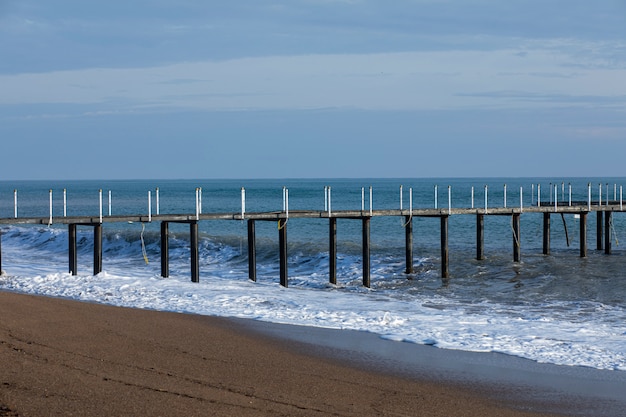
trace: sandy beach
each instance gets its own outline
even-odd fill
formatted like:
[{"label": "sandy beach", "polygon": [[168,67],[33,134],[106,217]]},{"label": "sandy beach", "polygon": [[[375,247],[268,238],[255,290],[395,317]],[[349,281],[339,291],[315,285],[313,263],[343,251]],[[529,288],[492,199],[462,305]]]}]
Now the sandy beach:
[{"label": "sandy beach", "polygon": [[[567,397],[552,398],[550,407],[544,407],[545,399],[516,393],[521,383],[506,387],[482,377],[483,383],[459,380],[444,366],[439,378],[432,371],[388,366],[366,348],[352,348],[351,343],[364,343],[347,334],[343,343],[341,332],[329,333],[335,343],[325,343],[323,334],[308,329],[229,319],[123,308],[59,299],[0,292],[0,416],[92,416],[115,415],[186,416],[202,415],[237,416],[547,416],[561,403],[566,411]],[[410,344],[382,341],[398,346]]]}]

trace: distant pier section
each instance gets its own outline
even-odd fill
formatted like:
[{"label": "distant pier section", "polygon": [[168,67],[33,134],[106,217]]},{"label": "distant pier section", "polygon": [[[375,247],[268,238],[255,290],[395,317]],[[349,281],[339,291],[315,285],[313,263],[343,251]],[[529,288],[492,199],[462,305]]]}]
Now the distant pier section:
[{"label": "distant pier section", "polygon": [[[93,227],[93,275],[99,274],[103,270],[102,247],[102,227],[108,223],[160,223],[161,276],[169,277],[169,223],[189,224],[191,254],[190,258],[191,280],[196,283],[200,280],[198,223],[204,221],[247,221],[248,276],[250,280],[256,281],[256,221],[275,221],[278,226],[278,260],[280,267],[280,285],[288,287],[288,261],[287,240],[288,218],[313,219],[328,219],[329,265],[328,278],[330,283],[337,284],[337,231],[339,219],[348,219],[362,222],[362,242],[363,286],[370,287],[370,220],[379,216],[403,218],[405,241],[405,273],[413,274],[413,219],[419,217],[438,218],[440,223],[441,277],[445,279],[449,278],[449,250],[448,221],[451,216],[476,216],[476,259],[484,261],[484,216],[511,216],[512,262],[521,262],[520,227],[520,215],[543,215],[543,254],[550,255],[550,227],[552,215],[574,214],[579,216],[580,256],[587,257],[587,219],[591,212],[596,214],[596,249],[611,255],[611,228],[614,214],[624,211],[622,186],[614,185],[613,198],[609,199],[608,188],[603,198],[601,184],[595,196],[593,187],[589,183],[586,201],[573,201],[571,186],[568,191],[568,199],[563,191],[559,201],[557,186],[550,187],[548,201],[542,201],[540,186],[531,190],[533,197],[532,204],[524,206],[523,189],[515,190],[516,196],[509,201],[505,184],[502,204],[497,207],[488,207],[487,186],[483,190],[484,199],[475,201],[473,186],[470,207],[461,208],[453,207],[450,186],[447,190],[447,200],[442,206],[439,201],[440,192],[435,185],[434,200],[431,208],[413,208],[413,189],[407,190],[408,205],[404,204],[405,193],[401,185],[399,196],[399,207],[395,209],[374,210],[373,206],[372,189],[362,189],[361,210],[333,210],[331,188],[324,187],[324,210],[289,210],[289,190],[283,187],[283,206],[281,211],[259,212],[247,212],[246,207],[245,189],[241,188],[241,210],[237,212],[202,213],[202,190],[197,187],[195,208],[188,213],[174,214],[161,214],[159,206],[159,189],[154,190],[157,203],[153,204],[152,190],[147,193],[147,213],[131,215],[111,215],[111,203],[109,191],[108,214],[105,210],[103,191],[99,191],[100,212],[89,216],[67,216],[65,192],[62,215],[53,215],[52,190],[49,199],[49,215],[45,217],[19,217],[17,189],[14,193],[14,212],[12,217],[0,217],[0,225],[49,225],[68,225],[68,271],[74,275],[78,275],[77,227]],[[2,267],[2,236],[0,230],[0,270]]]}]

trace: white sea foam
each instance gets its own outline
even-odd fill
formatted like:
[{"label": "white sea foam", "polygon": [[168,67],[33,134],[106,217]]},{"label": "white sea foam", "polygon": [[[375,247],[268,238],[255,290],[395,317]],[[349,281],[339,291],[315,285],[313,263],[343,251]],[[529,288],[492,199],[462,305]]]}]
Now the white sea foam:
[{"label": "white sea foam", "polygon": [[0,288],[26,293],[69,298],[121,306],[197,314],[245,318],[297,325],[359,330],[378,334],[387,339],[437,346],[441,348],[503,353],[555,364],[582,366],[626,371],[626,335],[621,324],[613,327],[610,323],[623,323],[624,312],[622,308],[589,302],[582,306],[566,305],[551,305],[550,311],[581,309],[592,312],[575,321],[568,315],[547,314],[541,305],[506,305],[485,301],[468,305],[456,301],[445,293],[417,292],[409,296],[402,296],[401,289],[378,287],[366,289],[359,285],[359,272],[353,260],[347,260],[347,275],[352,274],[353,280],[336,286],[325,283],[323,278],[311,273],[290,276],[290,288],[281,288],[274,279],[262,279],[258,282],[250,282],[241,266],[227,261],[235,256],[236,248],[223,247],[212,259],[205,259],[200,283],[191,283],[184,256],[174,250],[174,258],[182,258],[175,264],[170,278],[161,278],[154,264],[145,265],[138,260],[136,242],[123,244],[114,238],[109,249],[117,251],[116,258],[107,263],[105,271],[96,276],[83,273],[76,276],[63,272],[50,273],[50,268],[62,268],[61,248],[65,249],[65,241],[57,238],[59,231],[50,231],[47,238],[38,235],[46,232],[13,228],[7,234],[26,235],[31,252],[33,246],[38,247],[36,258],[24,259],[21,246],[11,245],[12,239],[5,239],[3,250],[4,262],[12,265],[5,276],[0,277]]}]

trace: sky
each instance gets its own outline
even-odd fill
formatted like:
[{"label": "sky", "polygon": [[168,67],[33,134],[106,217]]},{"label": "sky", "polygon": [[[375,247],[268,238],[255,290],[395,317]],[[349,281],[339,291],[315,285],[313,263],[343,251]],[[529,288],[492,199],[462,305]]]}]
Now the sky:
[{"label": "sky", "polygon": [[289,0],[151,0],[88,2],[81,0],[0,0],[0,180],[57,179],[363,178],[484,177],[626,177],[626,0],[617,0]]}]

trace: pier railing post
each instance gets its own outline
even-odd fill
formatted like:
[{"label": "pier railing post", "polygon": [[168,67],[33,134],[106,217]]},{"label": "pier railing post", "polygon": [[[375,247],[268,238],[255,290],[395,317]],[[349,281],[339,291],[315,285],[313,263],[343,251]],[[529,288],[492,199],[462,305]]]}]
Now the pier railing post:
[{"label": "pier railing post", "polygon": [[190,240],[191,274],[191,281],[195,283],[199,282],[199,249],[198,222],[193,220],[190,224]]},{"label": "pier railing post", "polygon": [[249,280],[256,282],[256,237],[255,220],[249,218],[247,221],[248,249],[248,266]]},{"label": "pier railing post", "polygon": [[169,277],[169,222],[163,220],[160,225],[160,238],[161,272],[161,276],[165,278]]},{"label": "pier railing post", "polygon": [[78,272],[77,271],[77,224],[68,224],[68,245],[69,267],[69,272],[74,276],[76,276]]},{"label": "pier railing post", "polygon": [[587,212],[581,212],[580,215],[580,257],[586,257],[587,255]]},{"label": "pier railing post", "polygon": [[440,216],[441,242],[441,277],[445,279],[449,277],[449,256],[448,233],[448,215]]},{"label": "pier railing post", "polygon": [[280,285],[284,287],[288,287],[288,278],[287,247],[287,219],[279,219],[278,223],[279,233],[279,241],[280,263]]},{"label": "pier railing post", "polygon": [[329,283],[333,284],[337,284],[337,218],[331,216],[329,219]]},{"label": "pier railing post", "polygon": [[515,212],[512,216],[513,228],[513,254],[514,262],[520,262],[521,258],[520,232],[520,214]]},{"label": "pier railing post", "polygon": [[406,273],[411,275],[414,271],[413,264],[413,225],[412,216],[405,216],[405,249]]},{"label": "pier railing post", "polygon": [[102,272],[102,224],[97,224],[93,226],[94,228],[94,250],[93,271],[93,275],[96,275]]},{"label": "pier railing post", "polygon": [[612,251],[611,242],[611,232],[612,212],[607,210],[604,215],[604,223],[605,221],[604,230],[604,248],[605,254],[610,255]]},{"label": "pier railing post", "polygon": [[477,214],[476,221],[476,260],[484,260],[484,214]]},{"label": "pier railing post", "polygon": [[543,254],[545,255],[549,255],[550,253],[550,213],[548,212],[544,212],[543,215]]}]

